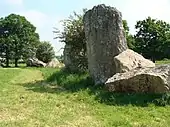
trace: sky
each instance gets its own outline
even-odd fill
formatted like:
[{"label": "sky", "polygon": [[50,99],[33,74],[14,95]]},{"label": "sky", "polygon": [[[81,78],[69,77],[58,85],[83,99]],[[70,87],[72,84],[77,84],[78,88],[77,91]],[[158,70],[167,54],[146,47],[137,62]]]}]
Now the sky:
[{"label": "sky", "polygon": [[59,41],[54,39],[55,35],[52,31],[54,30],[53,28],[55,27],[62,31],[62,25],[61,20],[67,19],[71,13],[72,15],[74,11],[78,13],[81,13],[83,8],[91,9],[94,6],[100,4],[105,4],[110,6],[115,7],[121,12],[122,12],[122,18],[126,20],[127,20],[130,31],[131,34],[135,34],[135,30],[134,26],[135,26],[137,20],[143,20],[149,16],[150,16],[157,19],[163,20],[169,23],[170,23],[170,0],[0,0],[0,17],[3,17],[8,15],[12,13],[18,14],[26,17],[28,21],[30,21],[37,28],[37,32],[39,33],[41,42],[42,41],[50,41],[50,42],[53,46],[57,55],[58,55],[62,54],[63,50],[59,50],[64,47],[64,43],[59,42]]}]

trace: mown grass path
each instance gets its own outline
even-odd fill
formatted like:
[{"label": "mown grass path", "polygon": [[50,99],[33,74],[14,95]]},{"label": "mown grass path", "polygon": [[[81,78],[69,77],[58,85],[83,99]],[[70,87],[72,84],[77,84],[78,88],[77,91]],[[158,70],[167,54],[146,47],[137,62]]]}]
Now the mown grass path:
[{"label": "mown grass path", "polygon": [[[83,84],[83,80],[86,75],[81,75],[61,73],[59,70],[44,68],[46,69],[0,69],[0,127],[119,127],[170,127],[170,106],[161,107],[155,105],[151,103],[146,106],[141,105],[137,105],[139,101],[145,101],[145,98],[134,98],[137,96],[128,96],[124,95],[118,96],[113,96],[116,98],[110,98],[110,102],[115,100],[115,104],[111,105],[105,103],[101,103],[102,99],[100,95],[100,90],[96,90],[94,91],[88,87],[77,89],[76,86]],[[135,99],[136,103],[128,104],[130,99]],[[128,99],[128,103],[116,103],[118,102],[127,101]],[[76,85],[72,87],[75,83]]]}]

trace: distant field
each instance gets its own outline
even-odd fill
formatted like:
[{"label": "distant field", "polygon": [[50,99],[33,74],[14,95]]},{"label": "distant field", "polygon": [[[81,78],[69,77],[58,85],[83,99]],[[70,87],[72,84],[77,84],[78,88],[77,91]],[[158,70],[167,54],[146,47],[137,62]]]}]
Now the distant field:
[{"label": "distant field", "polygon": [[170,64],[170,60],[167,59],[167,60],[156,61],[156,64],[160,65],[161,64]]},{"label": "distant field", "polygon": [[11,68],[7,69],[0,69],[0,127],[170,127],[170,106],[156,106],[156,100],[160,99],[161,95],[133,94],[124,94],[108,93],[101,88],[92,86],[93,84],[87,74],[71,74],[57,69],[45,68],[35,69],[37,68],[21,69],[16,69]]}]

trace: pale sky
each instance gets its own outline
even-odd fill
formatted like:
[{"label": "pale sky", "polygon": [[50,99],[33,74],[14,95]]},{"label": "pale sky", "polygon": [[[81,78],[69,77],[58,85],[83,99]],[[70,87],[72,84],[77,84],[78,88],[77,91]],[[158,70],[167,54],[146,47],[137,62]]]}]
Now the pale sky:
[{"label": "pale sky", "polygon": [[127,20],[130,31],[134,35],[135,31],[134,27],[136,23],[136,21],[145,19],[146,17],[150,16],[153,18],[155,18],[166,21],[166,22],[170,23],[170,0],[0,0],[0,17],[3,17],[13,13],[19,14],[26,17],[31,23],[37,27],[37,32],[39,33],[41,41],[50,41],[54,47],[55,50],[57,55],[59,55],[63,52],[58,50],[64,46],[64,44],[59,42],[56,40],[54,40],[53,27],[56,27],[62,30],[62,27],[60,21],[67,18],[74,11],[81,13],[82,9],[85,8],[90,9],[94,6],[100,4],[105,4],[110,6],[115,7],[120,11],[122,12],[123,19]]}]

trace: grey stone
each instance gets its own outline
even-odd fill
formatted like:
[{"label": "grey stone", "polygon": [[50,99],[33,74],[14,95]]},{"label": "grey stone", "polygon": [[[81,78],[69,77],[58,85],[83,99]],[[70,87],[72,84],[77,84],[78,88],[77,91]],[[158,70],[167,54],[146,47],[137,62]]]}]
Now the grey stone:
[{"label": "grey stone", "polygon": [[72,53],[71,49],[72,51],[72,46],[67,44],[66,44],[64,48],[64,53],[63,51],[64,58],[64,62],[63,60],[66,69],[68,69],[72,71],[76,70],[77,66],[76,68],[76,63],[74,61],[74,55],[73,57]]},{"label": "grey stone", "polygon": [[121,12],[119,12],[116,8],[107,6],[103,5],[104,4],[93,7],[93,9],[86,12],[83,19],[84,25],[85,33],[87,44],[87,48],[88,66],[90,73],[95,82],[95,84],[99,84],[103,83],[110,77],[117,72],[115,70],[114,57],[122,52],[127,49],[127,45],[126,40],[124,29],[122,23],[122,17]]},{"label": "grey stone", "polygon": [[61,68],[63,65],[58,61],[59,60],[55,58],[53,59],[48,63],[47,63],[46,67],[55,68]]},{"label": "grey stone", "polygon": [[45,67],[46,65],[47,64],[41,61],[36,58],[29,58],[26,62],[27,66],[30,67]]},{"label": "grey stone", "polygon": [[116,74],[112,77],[107,80],[105,84],[106,88],[110,91],[121,92],[128,92],[147,93],[164,93],[170,91],[170,65],[160,65],[162,66],[157,66],[153,68],[137,68],[133,70],[123,73],[118,73]]},{"label": "grey stone", "polygon": [[154,63],[151,61],[147,59],[146,59],[141,55],[133,51],[134,50],[126,49],[128,50],[124,51],[118,55],[114,57],[114,61],[116,66],[116,73],[121,73],[126,72],[139,67],[143,68],[148,67],[155,67],[155,63]]},{"label": "grey stone", "polygon": [[72,62],[70,56],[71,58],[70,54],[71,50],[71,45],[66,44],[64,48],[63,54],[64,56],[64,61],[63,61],[65,65],[65,67],[69,67],[70,66]]}]

